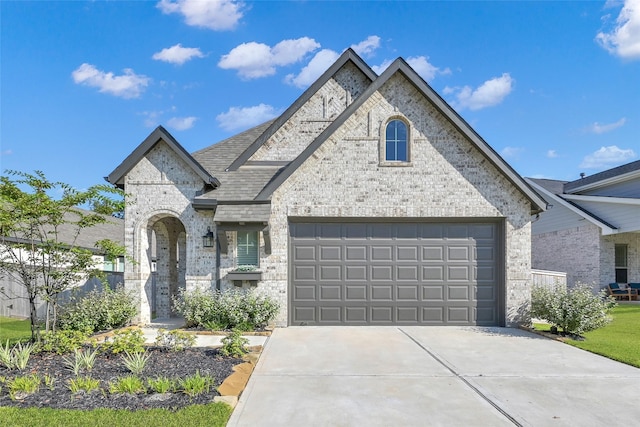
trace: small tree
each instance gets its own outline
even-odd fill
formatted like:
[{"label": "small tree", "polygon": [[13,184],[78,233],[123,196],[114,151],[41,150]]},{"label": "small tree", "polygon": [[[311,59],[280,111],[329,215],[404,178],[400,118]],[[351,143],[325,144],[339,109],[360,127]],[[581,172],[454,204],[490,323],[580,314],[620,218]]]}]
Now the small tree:
[{"label": "small tree", "polygon": [[[98,273],[93,256],[93,251],[78,244],[78,238],[83,230],[108,222],[110,217],[94,212],[82,210],[78,206],[100,204],[103,213],[110,207],[115,213],[123,210],[124,202],[122,191],[106,185],[95,185],[84,191],[79,191],[64,183],[49,181],[41,171],[32,174],[7,170],[7,176],[0,176],[0,271],[12,277],[25,288],[30,309],[32,340],[37,339],[37,323],[36,300],[39,295],[47,304],[45,327],[47,331],[54,328],[59,294],[82,279]],[[125,248],[108,239],[96,242],[96,246],[109,260],[124,254]],[[51,195],[63,194],[57,200]]]},{"label": "small tree", "polygon": [[532,299],[531,316],[544,320],[561,329],[566,333],[578,335],[602,327],[611,321],[609,314],[610,309],[616,305],[615,300],[604,291],[594,294],[591,286],[579,283],[568,289],[559,286],[552,288],[540,286],[534,286],[532,290]]}]

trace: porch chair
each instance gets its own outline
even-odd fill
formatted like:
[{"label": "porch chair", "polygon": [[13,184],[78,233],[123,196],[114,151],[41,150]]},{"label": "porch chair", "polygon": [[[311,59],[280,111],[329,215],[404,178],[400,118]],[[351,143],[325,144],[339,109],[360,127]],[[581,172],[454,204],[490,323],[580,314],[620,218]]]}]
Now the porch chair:
[{"label": "porch chair", "polygon": [[622,299],[626,299],[630,302],[632,299],[636,300],[638,296],[638,290],[633,288],[629,287],[625,289],[621,289],[618,283],[610,283],[608,286],[609,295],[613,296],[614,298],[622,300]]},{"label": "porch chair", "polygon": [[636,294],[639,294],[640,296],[640,283],[628,283],[628,287],[632,290],[635,290]]}]

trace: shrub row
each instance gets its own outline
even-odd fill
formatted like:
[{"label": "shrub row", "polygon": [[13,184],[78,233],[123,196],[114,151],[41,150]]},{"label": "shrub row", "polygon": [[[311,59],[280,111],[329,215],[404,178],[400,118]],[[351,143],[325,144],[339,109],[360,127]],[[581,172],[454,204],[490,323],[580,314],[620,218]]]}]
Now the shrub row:
[{"label": "shrub row", "polygon": [[251,330],[264,328],[268,323],[274,319],[279,310],[279,304],[272,298],[254,291],[231,290],[219,291],[198,289],[191,291],[181,290],[177,297],[172,300],[176,311],[184,317],[188,327],[202,327],[210,329],[226,330],[236,328],[243,330]]},{"label": "shrub row", "polygon": [[121,327],[127,325],[137,313],[137,307],[135,299],[130,292],[125,291],[120,285],[116,290],[112,290],[107,287],[102,291],[92,291],[81,297],[73,296],[69,302],[61,307],[61,312],[58,319],[58,325],[59,329],[81,331],[89,334],[94,332]]}]

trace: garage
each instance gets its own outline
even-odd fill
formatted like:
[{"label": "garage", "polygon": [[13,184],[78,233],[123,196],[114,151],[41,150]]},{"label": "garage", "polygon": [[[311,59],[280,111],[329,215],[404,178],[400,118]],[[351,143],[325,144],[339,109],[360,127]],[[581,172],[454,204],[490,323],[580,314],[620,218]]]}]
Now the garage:
[{"label": "garage", "polygon": [[289,325],[472,325],[495,326],[501,325],[504,288],[501,223],[496,221],[467,222],[462,220],[451,222],[308,222],[289,220],[290,254]]}]

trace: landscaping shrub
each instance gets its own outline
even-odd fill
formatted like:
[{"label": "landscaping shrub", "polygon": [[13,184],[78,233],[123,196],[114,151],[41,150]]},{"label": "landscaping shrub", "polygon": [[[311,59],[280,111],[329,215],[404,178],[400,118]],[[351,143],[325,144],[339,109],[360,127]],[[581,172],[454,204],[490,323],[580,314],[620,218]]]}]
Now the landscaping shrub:
[{"label": "landscaping shrub", "polygon": [[611,321],[608,311],[616,305],[614,298],[606,295],[604,290],[596,294],[592,292],[591,286],[579,283],[567,290],[559,287],[552,289],[540,286],[534,286],[532,290],[532,317],[544,320],[561,329],[566,333],[578,335],[602,327]]},{"label": "landscaping shrub", "polygon": [[113,354],[117,354],[122,352],[129,353],[141,353],[145,351],[144,347],[145,339],[143,332],[139,329],[128,329],[124,330],[116,330],[110,340],[106,340],[101,346],[102,350]]},{"label": "landscaping shrub", "polygon": [[231,333],[220,340],[223,344],[219,351],[223,356],[230,357],[241,357],[248,352],[246,347],[249,343],[249,340],[241,335],[241,331],[237,329],[233,329]]},{"label": "landscaping shrub", "polygon": [[134,298],[130,292],[125,291],[123,287],[118,287],[115,291],[105,287],[103,291],[92,291],[80,298],[72,297],[69,303],[62,306],[58,322],[59,328],[83,331],[90,333],[98,331],[122,327],[129,323],[137,313],[137,306]]},{"label": "landscaping shrub", "polygon": [[262,328],[275,318],[279,310],[279,305],[275,300],[268,296],[260,294],[255,291],[230,290],[222,291],[210,291],[197,289],[189,292],[181,291],[176,299],[174,297],[174,307],[186,320],[187,326],[214,327],[218,329],[232,329],[240,326],[243,330]]},{"label": "landscaping shrub", "polygon": [[158,330],[155,342],[157,346],[172,350],[173,351],[181,351],[193,347],[196,343],[196,336],[185,331],[175,330],[168,331],[162,328]]},{"label": "landscaping shrub", "polygon": [[80,348],[85,341],[87,341],[89,334],[86,332],[79,330],[60,330],[53,332],[44,332],[41,336],[41,338],[37,345],[37,351],[53,352],[59,354],[63,354],[74,351]]}]

